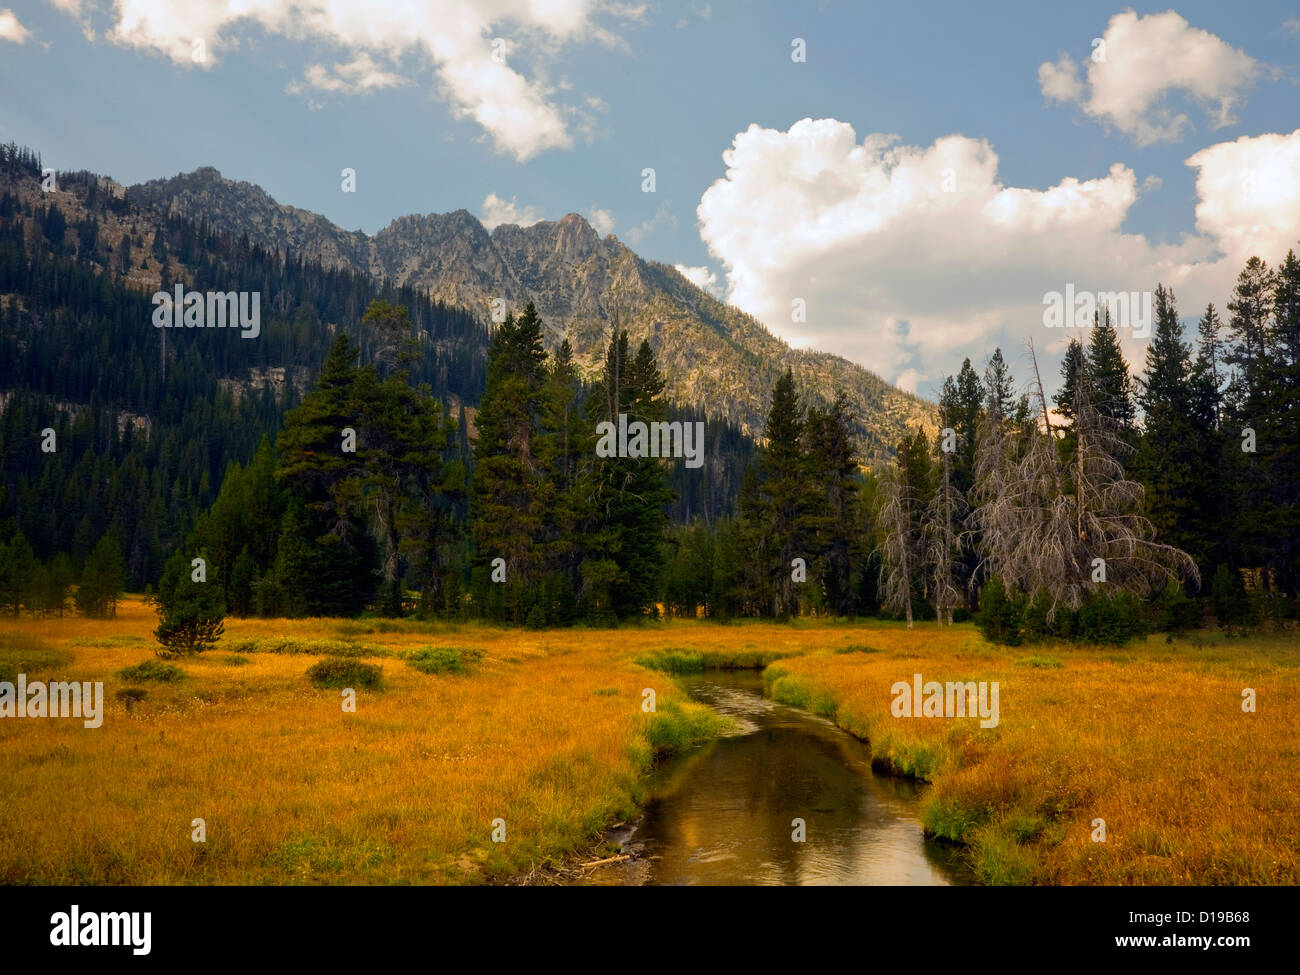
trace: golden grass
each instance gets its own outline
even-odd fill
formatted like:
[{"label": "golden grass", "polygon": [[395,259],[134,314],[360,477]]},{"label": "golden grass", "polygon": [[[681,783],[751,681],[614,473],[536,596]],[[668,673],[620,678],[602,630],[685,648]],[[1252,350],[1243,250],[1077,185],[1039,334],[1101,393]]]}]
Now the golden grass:
[{"label": "golden grass", "polygon": [[[1151,640],[1118,651],[1064,647],[1033,651],[989,646],[969,627],[886,629],[863,635],[878,652],[810,656],[778,662],[766,675],[775,696],[807,704],[871,743],[875,759],[935,783],[925,803],[925,825],[933,832],[967,843],[979,878],[992,883],[1166,884],[1296,884],[1300,879],[1300,641],[1295,634],[1241,640]],[[891,714],[891,685],[920,672],[925,680],[999,681],[1001,721],[996,729],[980,729],[978,719],[904,718]],[[1257,693],[1257,713],[1242,713],[1242,691],[1249,686]],[[1105,820],[1106,842],[1093,841],[1093,820]]]},{"label": "golden grass", "polygon": [[[621,630],[507,631],[471,624],[328,620],[229,620],[223,647],[179,663],[188,675],[178,683],[142,683],[149,694],[129,710],[117,697],[120,668],[152,659],[153,612],[132,597],[114,621],[3,619],[0,640],[28,632],[74,659],[41,677],[105,681],[107,716],[97,731],[74,720],[0,720],[0,883],[469,883],[505,880],[593,843],[604,825],[633,814],[656,743],[683,745],[714,730],[668,676],[635,664],[649,654],[705,652],[714,660],[791,653],[768,670],[774,693],[820,711],[871,742],[876,756],[935,782],[926,804],[927,826],[969,844],[977,871],[987,882],[1126,883],[1297,883],[1300,651],[1295,638],[1209,644],[1152,642],[1122,651],[993,649],[966,626],[946,630],[813,623],[721,625],[689,621]],[[364,643],[368,662],[383,667],[383,691],[359,693],[357,714],[342,713],[340,691],[314,689],[305,674],[319,655],[238,651],[246,663],[227,663],[235,643],[283,638]],[[977,721],[891,718],[889,685],[918,671],[928,680],[999,680],[1001,725],[980,731]],[[468,676],[425,675],[402,656],[427,645],[483,649]],[[659,714],[653,719],[640,709],[642,688],[656,689]],[[1258,714],[1241,713],[1241,688],[1258,691]],[[1106,819],[1107,843],[1090,842],[1091,820]],[[194,818],[206,820],[207,843],[190,841]],[[506,843],[490,841],[496,818],[506,820]]]},{"label": "golden grass", "polygon": [[[0,883],[397,883],[472,882],[514,875],[591,842],[603,826],[632,813],[651,757],[651,717],[642,713],[642,688],[657,690],[658,718],[708,713],[687,703],[668,677],[643,670],[628,659],[629,633],[607,632],[523,634],[477,627],[447,628],[363,637],[395,654],[434,642],[481,647],[487,652],[471,677],[428,676],[394,658],[382,658],[384,690],[359,693],[356,714],[343,714],[339,690],[315,690],[304,675],[316,656],[254,653],[241,665],[228,665],[224,648],[179,663],[189,676],[178,684],[146,683],[147,697],[130,711],[113,695],[127,683],[114,676],[119,668],[153,658],[150,632],[157,619],[140,601],[128,598],[113,621],[24,619],[0,622],[0,636],[25,631],[75,655],[57,679],[104,680],[107,713],[101,729],[85,729],[79,720],[0,720]],[[334,637],[346,622],[334,620],[230,620],[227,640],[265,636]],[[191,841],[191,820],[206,820],[207,843]],[[506,843],[490,841],[496,818],[505,819]]]}]

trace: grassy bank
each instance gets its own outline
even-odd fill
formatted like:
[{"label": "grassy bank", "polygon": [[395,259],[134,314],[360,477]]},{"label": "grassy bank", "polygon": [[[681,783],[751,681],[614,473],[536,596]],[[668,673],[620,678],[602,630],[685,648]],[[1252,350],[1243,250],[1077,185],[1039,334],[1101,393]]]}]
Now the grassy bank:
[{"label": "grassy bank", "polygon": [[[841,727],[870,742],[875,762],[933,783],[923,811],[928,832],[967,844],[978,878],[985,883],[1128,884],[1295,884],[1300,881],[1300,641],[1295,634],[1248,638],[1196,637],[1167,643],[1163,637],[1117,651],[1062,646],[1030,653],[1021,648],[994,648],[966,626],[947,629],[873,630],[863,652],[817,653],[774,663],[764,674],[772,697],[834,719]],[[981,730],[978,718],[910,718],[893,716],[891,687],[916,673],[928,681],[999,681],[999,725]],[[1255,689],[1257,712],[1242,712],[1244,688]],[[1105,841],[1093,840],[1101,835],[1095,820],[1105,820]]]},{"label": "grassy bank", "polygon": [[[720,720],[709,709],[687,702],[671,680],[636,665],[631,657],[664,642],[657,632],[519,633],[472,626],[375,626],[340,620],[231,620],[218,650],[176,663],[180,673],[151,665],[153,614],[137,600],[127,600],[115,620],[59,619],[0,621],[0,664],[39,679],[105,681],[106,713],[102,728],[86,729],[79,720],[17,719],[0,721],[0,883],[170,884],[175,883],[467,883],[503,880],[590,845],[606,825],[634,813],[653,759],[717,733]],[[344,713],[336,674],[356,683],[356,713]],[[642,712],[642,691],[656,690],[656,713]],[[194,819],[206,821],[206,843],[192,841]],[[505,842],[493,842],[494,820],[504,820]],[[370,690],[356,679],[374,673]]]},{"label": "grassy bank", "polygon": [[[878,761],[933,783],[924,813],[930,831],[966,843],[985,882],[1114,883],[1297,883],[1300,827],[1300,642],[1294,637],[1156,642],[1114,650],[993,648],[971,629],[823,623],[721,625],[689,621],[616,630],[510,631],[475,625],[359,620],[229,620],[221,647],[198,658],[153,665],[153,612],[132,598],[115,621],[0,619],[0,678],[23,671],[36,680],[104,680],[107,715],[98,730],[74,720],[0,719],[0,883],[475,883],[504,881],[594,846],[606,825],[635,814],[654,759],[717,733],[714,713],[685,700],[672,675],[701,669],[763,666],[773,696],[832,718],[870,744]],[[1001,687],[999,727],[981,730],[976,719],[895,719],[889,714],[891,684],[918,672],[927,680],[997,680]],[[343,712],[341,682],[356,689],[356,713]],[[1256,690],[1258,713],[1241,713],[1242,688]],[[1096,818],[1106,820],[1107,842],[1090,840]],[[190,839],[197,817],[206,821],[207,842]],[[646,688],[656,691],[656,713],[641,710]],[[496,819],[504,820],[505,843],[492,842]]]}]

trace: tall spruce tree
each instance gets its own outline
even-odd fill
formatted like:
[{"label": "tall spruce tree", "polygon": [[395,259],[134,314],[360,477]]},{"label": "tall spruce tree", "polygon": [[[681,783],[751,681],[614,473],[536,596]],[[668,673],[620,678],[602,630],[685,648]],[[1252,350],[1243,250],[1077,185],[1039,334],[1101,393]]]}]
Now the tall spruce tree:
[{"label": "tall spruce tree", "polygon": [[[478,416],[470,510],[471,528],[478,558],[476,596],[495,608],[493,614],[522,624],[532,606],[525,606],[529,593],[536,594],[544,560],[545,514],[553,500],[544,464],[543,433],[540,426],[546,381],[546,354],[542,345],[542,323],[531,301],[517,319],[511,314],[494,332],[489,350],[487,384]],[[507,575],[505,583],[490,583],[491,563],[503,558]]]},{"label": "tall spruce tree", "polygon": [[766,571],[772,598],[771,613],[779,619],[796,614],[799,608],[791,566],[795,558],[808,559],[811,553],[810,540],[804,535],[810,497],[804,451],[805,417],[791,369],[787,370],[775,384],[764,431],[765,441],[757,456],[758,486],[761,517],[766,536],[759,557]]},{"label": "tall spruce tree", "polygon": [[1138,400],[1144,414],[1144,427],[1133,470],[1144,486],[1145,511],[1160,540],[1190,553],[1205,574],[1213,572],[1210,562],[1214,537],[1220,531],[1213,521],[1213,472],[1218,459],[1204,448],[1214,433],[1214,418],[1206,403],[1196,396],[1190,347],[1183,342],[1174,293],[1160,284],[1155,291],[1155,329],[1146,353],[1145,374]]}]

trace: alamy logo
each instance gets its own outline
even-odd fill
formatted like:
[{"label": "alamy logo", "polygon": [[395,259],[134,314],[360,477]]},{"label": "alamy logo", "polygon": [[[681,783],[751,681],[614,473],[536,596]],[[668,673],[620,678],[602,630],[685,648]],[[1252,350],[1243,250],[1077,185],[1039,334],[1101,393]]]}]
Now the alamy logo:
[{"label": "alamy logo", "polygon": [[913,674],[913,682],[899,681],[891,686],[892,701],[891,712],[895,717],[981,717],[980,728],[995,728],[999,722],[999,682],[953,682],[941,683],[937,681],[923,682],[921,673]]},{"label": "alamy logo", "polygon": [[598,457],[651,458],[684,458],[686,468],[700,468],[703,463],[704,422],[654,421],[648,424],[642,421],[629,422],[626,414],[619,413],[617,426],[611,421],[603,421],[597,424],[596,431],[600,438],[595,446]]},{"label": "alamy logo", "polygon": [[50,943],[54,946],[130,946],[136,956],[148,955],[151,950],[151,912],[93,912],[81,913],[78,905],[74,904],[69,912],[55,912],[50,919],[51,926]]},{"label": "alamy logo", "polygon": [[0,718],[12,717],[25,718],[43,717],[58,718],[82,718],[86,728],[100,728],[103,720],[103,682],[61,682],[27,681],[25,673],[18,673],[16,683],[0,680]]},{"label": "alamy logo", "polygon": [[1150,334],[1153,317],[1153,292],[1104,292],[1076,291],[1072,283],[1067,283],[1065,292],[1054,291],[1046,292],[1043,297],[1044,310],[1042,323],[1049,328],[1092,328],[1097,309],[1104,307],[1109,310],[1111,320],[1116,328],[1131,328],[1135,338],[1147,338]]},{"label": "alamy logo", "polygon": [[186,292],[183,284],[177,283],[173,295],[163,291],[156,292],[151,299],[155,307],[152,320],[155,327],[218,328],[241,328],[243,338],[256,338],[260,333],[260,292]]}]

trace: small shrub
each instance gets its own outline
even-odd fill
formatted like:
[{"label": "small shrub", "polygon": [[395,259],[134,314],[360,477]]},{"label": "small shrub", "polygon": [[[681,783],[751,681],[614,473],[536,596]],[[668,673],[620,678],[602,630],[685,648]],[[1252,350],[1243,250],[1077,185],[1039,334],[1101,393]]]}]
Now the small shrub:
[{"label": "small shrub", "polygon": [[424,673],[466,675],[475,667],[485,654],[485,650],[474,648],[448,647],[423,647],[411,653],[406,659],[408,665]]},{"label": "small shrub", "polygon": [[364,663],[351,658],[330,657],[315,664],[305,672],[310,681],[317,687],[337,689],[349,687],[353,688],[378,689],[382,682],[382,670],[380,666]]},{"label": "small shrub", "polygon": [[185,676],[185,672],[177,666],[155,660],[151,660],[135,665],[122,668],[116,672],[116,676],[126,681],[146,681],[165,682],[169,683],[179,681]]},{"label": "small shrub", "polygon": [[877,648],[862,644],[852,644],[837,648],[834,652],[835,654],[864,653],[866,654],[882,652]]},{"label": "small shrub", "polygon": [[1018,645],[1021,641],[1020,619],[1021,615],[1019,601],[1014,593],[1009,594],[1000,578],[994,576],[985,582],[980,592],[979,609],[975,616],[976,625],[982,635],[990,642],[1003,645]]},{"label": "small shrub", "polygon": [[1038,668],[1061,668],[1063,665],[1059,659],[1051,657],[1035,656],[1015,660],[1015,666]]},{"label": "small shrub", "polygon": [[146,698],[149,694],[145,689],[137,687],[129,687],[118,690],[115,695],[117,699],[123,702],[128,712],[132,710],[133,706]]},{"label": "small shrub", "polygon": [[231,654],[224,657],[222,662],[229,666],[243,666],[250,662],[247,657]]},{"label": "small shrub", "polygon": [[343,640],[316,638],[266,637],[262,638],[246,638],[230,643],[230,649],[240,654],[253,653],[265,653],[295,655],[313,655],[339,657],[364,657],[389,656],[388,651],[374,646]]},{"label": "small shrub", "polygon": [[75,659],[72,653],[56,649],[37,637],[24,633],[11,633],[0,637],[0,680],[15,683],[20,672],[29,675],[61,668]]}]

